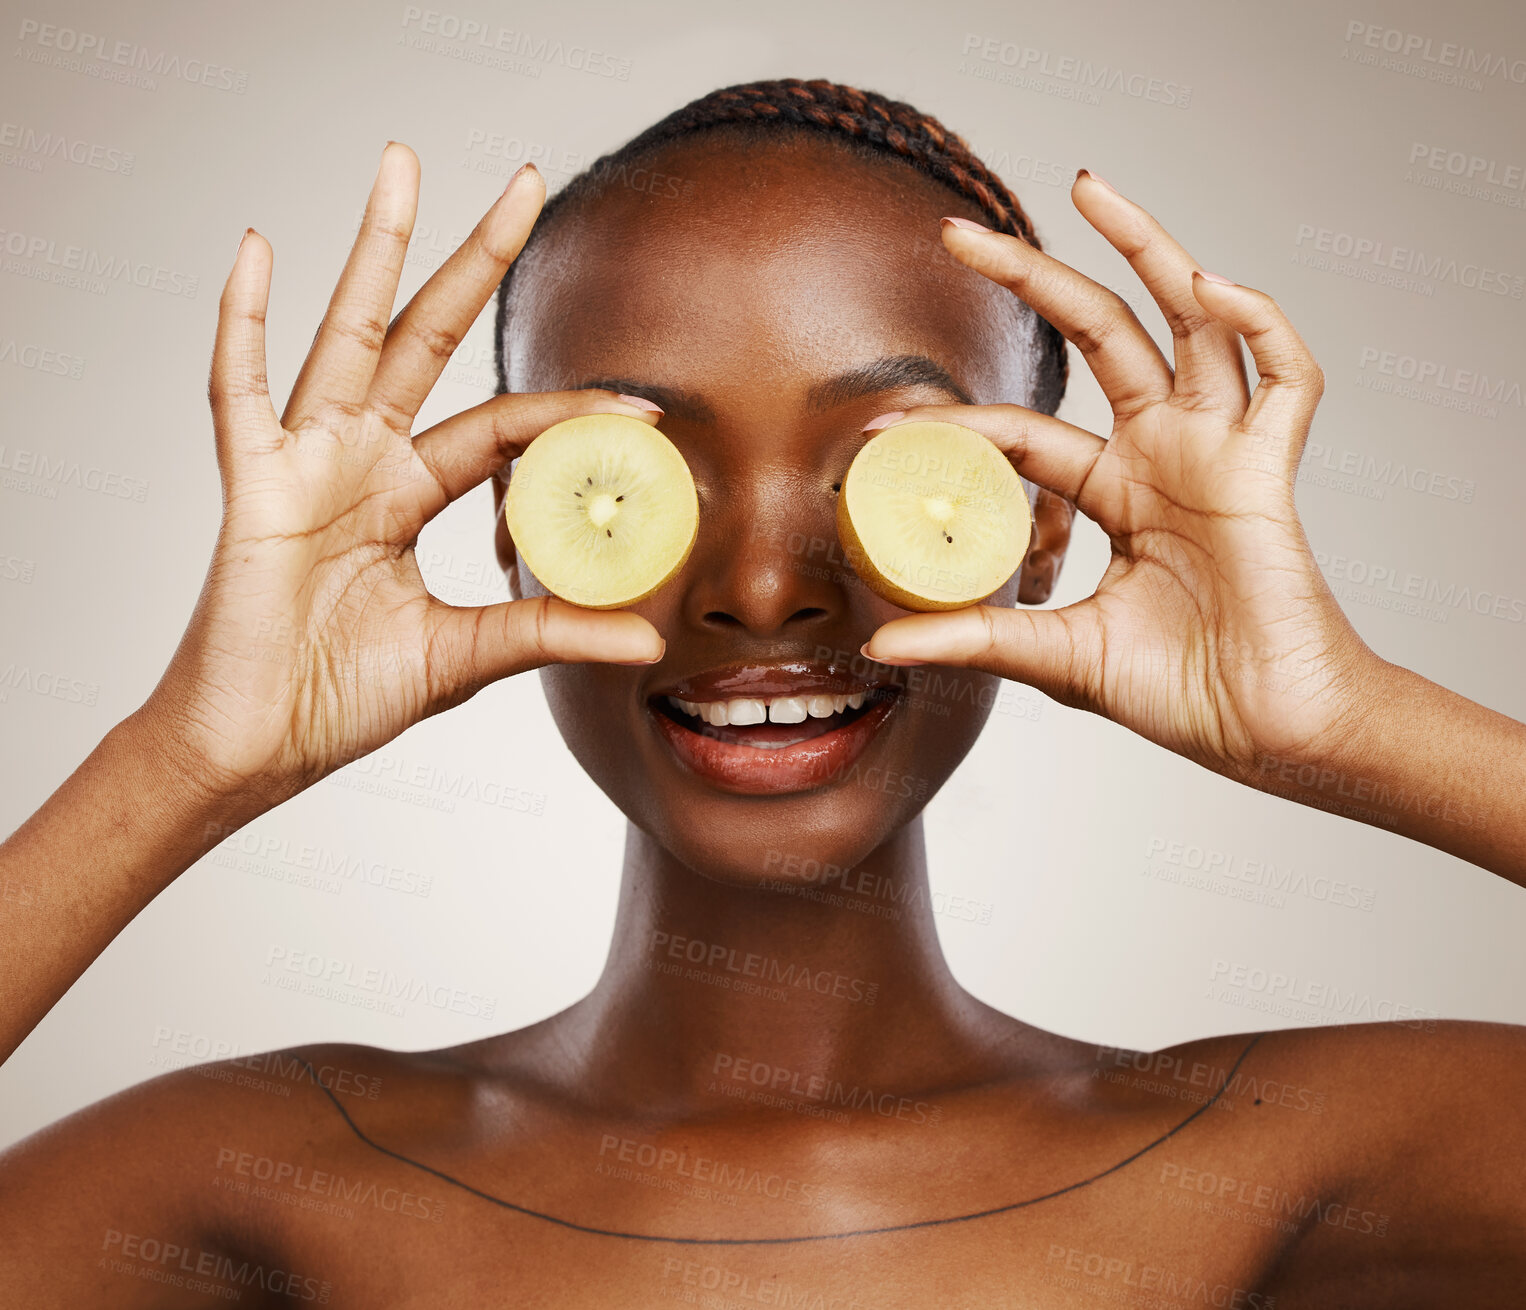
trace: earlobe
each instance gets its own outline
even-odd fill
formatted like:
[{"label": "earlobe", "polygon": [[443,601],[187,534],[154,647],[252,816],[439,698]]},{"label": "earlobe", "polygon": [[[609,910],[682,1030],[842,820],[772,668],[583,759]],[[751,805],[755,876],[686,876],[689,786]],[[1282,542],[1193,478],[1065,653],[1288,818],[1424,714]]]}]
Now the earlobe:
[{"label": "earlobe", "polygon": [[1047,602],[1053,594],[1070,541],[1074,510],[1070,502],[1045,488],[1039,488],[1033,507],[1034,521],[1032,538],[1020,574],[1017,601],[1021,604],[1035,605]]}]

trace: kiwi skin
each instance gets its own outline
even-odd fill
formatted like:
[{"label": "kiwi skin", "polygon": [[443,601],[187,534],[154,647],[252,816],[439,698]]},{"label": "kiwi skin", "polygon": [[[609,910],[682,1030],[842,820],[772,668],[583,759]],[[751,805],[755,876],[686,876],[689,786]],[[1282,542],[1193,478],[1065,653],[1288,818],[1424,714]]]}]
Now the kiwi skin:
[{"label": "kiwi skin", "polygon": [[[853,526],[847,507],[846,487],[852,470],[851,466],[840,483],[836,509],[836,525],[845,560],[871,591],[900,608],[916,612],[943,612],[969,608],[979,604],[1000,589],[1010,577],[997,585],[985,596],[968,600],[940,601],[907,591],[877,569]],[[859,450],[861,456],[867,445]]]}]

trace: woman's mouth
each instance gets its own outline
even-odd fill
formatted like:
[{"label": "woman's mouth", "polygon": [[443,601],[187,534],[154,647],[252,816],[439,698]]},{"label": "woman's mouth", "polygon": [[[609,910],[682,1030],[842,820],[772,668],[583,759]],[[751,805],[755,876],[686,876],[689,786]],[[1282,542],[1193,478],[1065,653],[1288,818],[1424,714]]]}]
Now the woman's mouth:
[{"label": "woman's mouth", "polygon": [[657,694],[647,701],[658,730],[684,765],[720,790],[748,794],[785,794],[847,780],[850,769],[887,720],[901,690],[898,685],[862,683],[849,690],[829,675],[808,674],[795,685],[774,692],[788,676],[783,670],[757,670],[757,695],[740,694],[736,676],[709,679],[733,694],[706,699],[694,682],[682,684],[678,694]]}]

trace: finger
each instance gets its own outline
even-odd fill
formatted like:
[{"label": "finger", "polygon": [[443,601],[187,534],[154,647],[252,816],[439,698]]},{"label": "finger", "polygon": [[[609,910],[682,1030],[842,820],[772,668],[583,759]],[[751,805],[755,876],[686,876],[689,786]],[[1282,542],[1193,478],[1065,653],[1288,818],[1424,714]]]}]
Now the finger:
[{"label": "finger", "polygon": [[1194,290],[1203,305],[1244,338],[1260,377],[1234,441],[1269,452],[1278,470],[1295,475],[1316,407],[1324,391],[1324,373],[1278,303],[1265,293],[1199,273],[1193,279]]},{"label": "finger", "polygon": [[435,632],[430,645],[431,679],[446,702],[456,703],[497,679],[555,663],[655,663],[664,653],[666,644],[649,621],[630,611],[594,611],[546,595],[474,608],[458,608],[440,604],[435,612]]},{"label": "finger", "polygon": [[1099,178],[1082,169],[1078,172],[1071,196],[1081,214],[1128,261],[1162,311],[1174,340],[1175,397],[1190,407],[1222,412],[1237,421],[1243,414],[1250,398],[1238,334],[1204,310],[1192,290],[1193,273],[1200,266],[1152,215]]},{"label": "finger", "polygon": [[656,424],[664,412],[646,400],[588,387],[569,391],[501,394],[438,423],[414,439],[412,449],[427,476],[415,480],[416,492],[411,511],[420,526],[450,503],[515,460],[535,437],[557,422],[584,414],[605,413],[619,414]]},{"label": "finger", "polygon": [[533,164],[524,165],[514,176],[497,201],[446,263],[431,276],[391,325],[366,400],[395,430],[406,432],[434,384],[524,244],[545,200],[545,183]]},{"label": "finger", "polygon": [[1042,413],[1012,403],[980,406],[944,405],[917,406],[897,413],[889,423],[879,423],[870,431],[916,421],[948,422],[964,426],[984,434],[1006,455],[1021,476],[1062,496],[1108,531],[1113,498],[1092,474],[1108,442],[1089,431]]},{"label": "finger", "polygon": [[249,228],[241,242],[219,302],[218,320],[207,389],[219,452],[279,446],[283,436],[269,396],[265,339],[265,330],[273,252],[263,237]]},{"label": "finger", "polygon": [[285,427],[293,431],[306,420],[326,410],[348,415],[356,413],[368,390],[385,338],[416,215],[420,165],[413,151],[399,142],[387,143],[357,236],[309,353],[298,376],[282,420]]},{"label": "finger", "polygon": [[978,669],[1030,685],[1064,704],[1075,705],[1084,689],[1084,671],[1097,662],[1090,656],[1097,647],[1094,612],[1089,600],[1055,610],[1021,610],[981,605],[953,611],[917,614],[893,620],[879,628],[862,649],[869,658],[895,664],[929,663]]},{"label": "finger", "polygon": [[1078,347],[1119,419],[1171,396],[1173,381],[1170,367],[1127,303],[1119,295],[1014,236],[961,226],[966,221],[942,220],[943,243],[957,259],[989,279],[1008,288]]}]

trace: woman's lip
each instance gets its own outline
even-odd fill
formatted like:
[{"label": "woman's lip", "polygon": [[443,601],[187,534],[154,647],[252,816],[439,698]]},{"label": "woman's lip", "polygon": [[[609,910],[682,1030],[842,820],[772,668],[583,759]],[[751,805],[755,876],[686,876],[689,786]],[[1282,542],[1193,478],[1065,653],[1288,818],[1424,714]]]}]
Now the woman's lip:
[{"label": "woman's lip", "polygon": [[737,794],[776,795],[809,790],[828,783],[857,760],[887,721],[900,697],[894,695],[875,702],[849,724],[787,747],[768,749],[728,743],[689,729],[648,704],[647,711],[679,761],[717,789]]},{"label": "woman's lip", "polygon": [[846,664],[824,661],[774,661],[741,663],[705,671],[664,686],[651,693],[657,696],[667,695],[690,702],[742,699],[768,699],[781,696],[808,696],[816,694],[851,694],[887,684],[888,679],[872,676],[854,675]]}]

